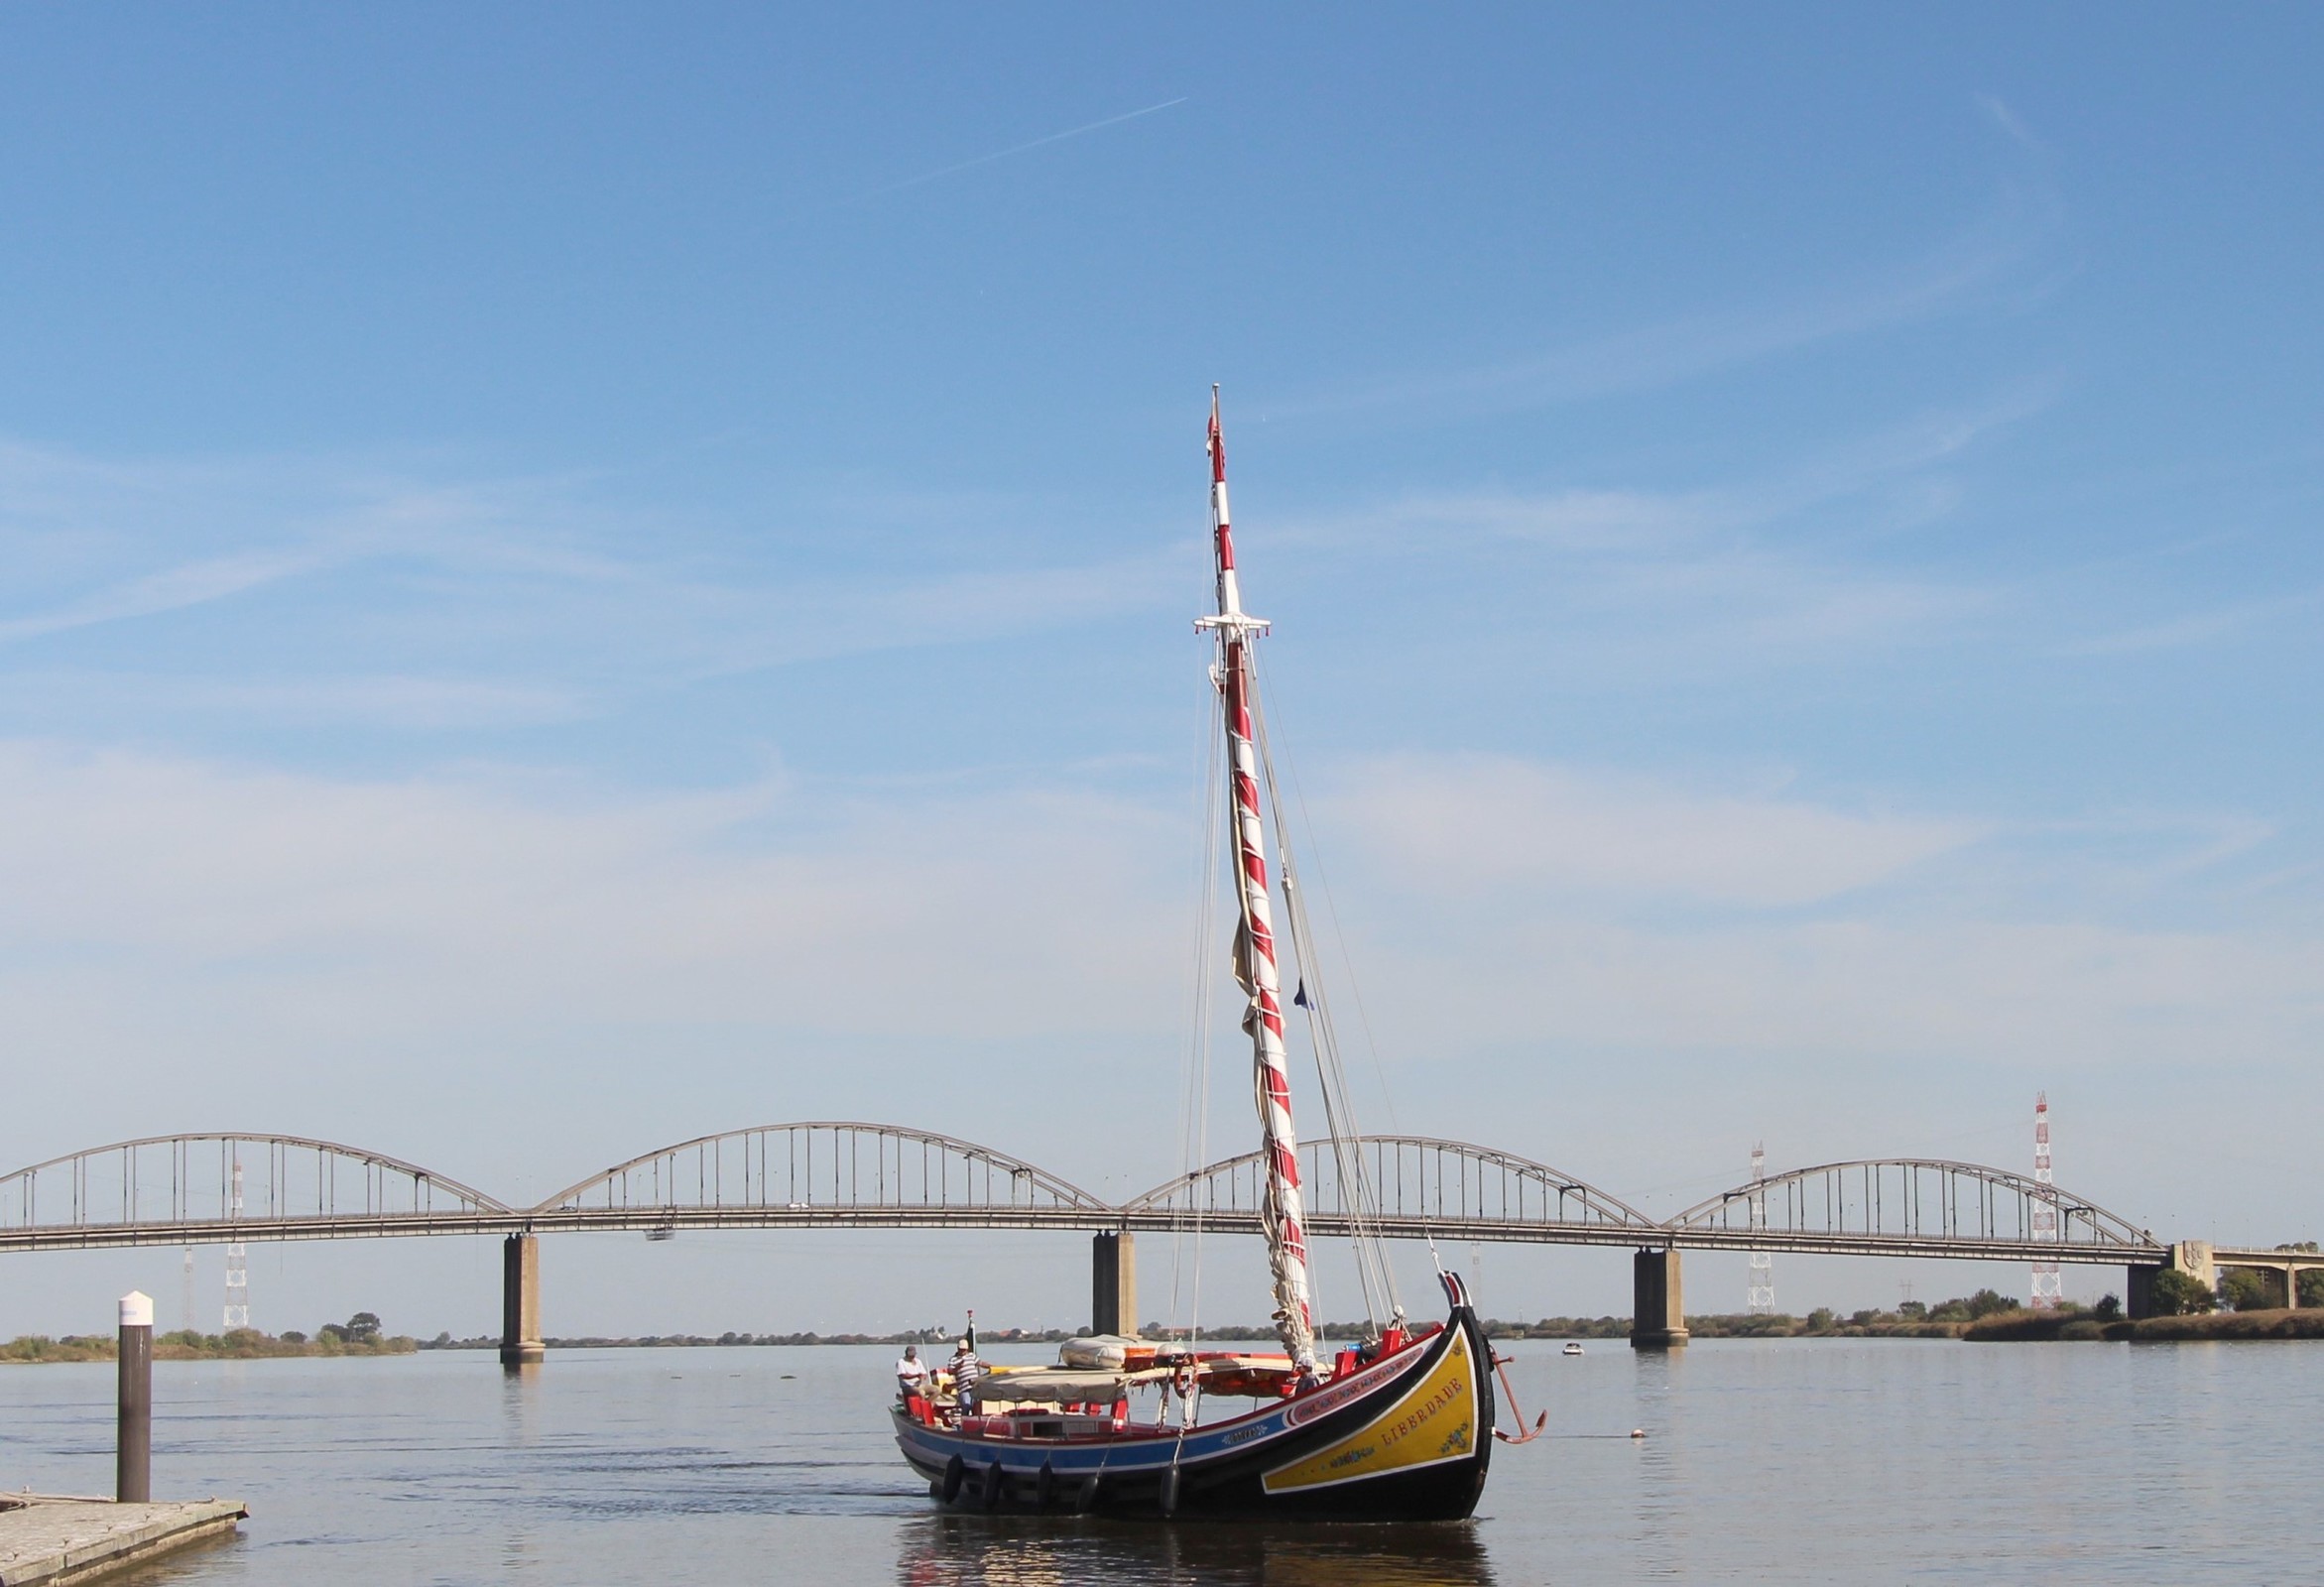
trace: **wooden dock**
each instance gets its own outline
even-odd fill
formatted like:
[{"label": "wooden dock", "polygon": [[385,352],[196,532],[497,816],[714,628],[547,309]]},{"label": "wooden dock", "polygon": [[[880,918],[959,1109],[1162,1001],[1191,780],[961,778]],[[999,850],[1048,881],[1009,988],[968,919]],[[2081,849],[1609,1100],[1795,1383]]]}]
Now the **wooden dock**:
[{"label": "wooden dock", "polygon": [[68,1587],[207,1537],[231,1532],[248,1512],[241,1502],[214,1500],[185,1503],[119,1503],[97,1499],[0,1494],[0,1587]]}]

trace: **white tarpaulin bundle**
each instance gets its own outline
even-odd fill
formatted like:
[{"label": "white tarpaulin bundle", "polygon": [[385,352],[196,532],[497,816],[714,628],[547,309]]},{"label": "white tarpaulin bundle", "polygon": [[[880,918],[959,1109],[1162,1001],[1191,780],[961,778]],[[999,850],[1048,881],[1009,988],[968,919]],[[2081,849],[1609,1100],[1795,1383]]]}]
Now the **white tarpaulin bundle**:
[{"label": "white tarpaulin bundle", "polygon": [[1130,1353],[1135,1350],[1151,1355],[1157,1347],[1136,1337],[1113,1334],[1101,1334],[1071,1338],[1059,1347],[1060,1362],[1066,1367],[1115,1371],[1124,1369],[1128,1364]]},{"label": "white tarpaulin bundle", "polygon": [[1065,1368],[1034,1368],[996,1373],[979,1386],[980,1399],[987,1403],[1031,1403],[1047,1404],[1092,1403],[1111,1404],[1133,1379],[1133,1374]]}]

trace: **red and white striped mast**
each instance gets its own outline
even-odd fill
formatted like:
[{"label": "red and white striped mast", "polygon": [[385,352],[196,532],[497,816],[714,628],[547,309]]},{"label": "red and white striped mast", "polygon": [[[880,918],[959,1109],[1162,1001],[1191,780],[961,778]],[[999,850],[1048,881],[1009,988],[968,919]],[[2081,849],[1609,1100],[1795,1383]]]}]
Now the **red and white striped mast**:
[{"label": "red and white striped mast", "polygon": [[1259,751],[1256,744],[1257,688],[1250,644],[1269,624],[1242,611],[1232,544],[1218,395],[1215,385],[1208,435],[1218,613],[1195,620],[1198,629],[1215,631],[1220,651],[1212,674],[1221,692],[1228,756],[1229,809],[1240,912],[1234,970],[1250,1001],[1242,1026],[1253,1038],[1256,1097],[1268,1182],[1261,1215],[1269,1247],[1278,1331],[1296,1369],[1309,1373],[1316,1364],[1296,1137],[1293,1125],[1261,807]]}]

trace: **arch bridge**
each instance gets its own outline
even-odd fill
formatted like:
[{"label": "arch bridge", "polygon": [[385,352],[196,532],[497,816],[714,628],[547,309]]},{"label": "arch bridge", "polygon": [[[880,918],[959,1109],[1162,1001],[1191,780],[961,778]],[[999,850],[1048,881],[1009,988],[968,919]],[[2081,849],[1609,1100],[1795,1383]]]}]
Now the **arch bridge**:
[{"label": "arch bridge", "polygon": [[[56,1158],[0,1177],[0,1252],[408,1235],[500,1235],[509,1238],[507,1336],[539,1353],[537,1237],[556,1232],[812,1228],[1083,1230],[1099,1237],[1094,1314],[1136,1320],[1130,1239],[1138,1232],[1257,1234],[1264,1179],[1257,1152],[1189,1171],[1116,1205],[1022,1158],[935,1132],[856,1121],[807,1121],[751,1127],[673,1144],[604,1169],[527,1207],[507,1203],[465,1182],[383,1153],[316,1139],[244,1132],[143,1138]],[[2148,1272],[2176,1263],[2175,1248],[2085,1198],[1999,1167],[1927,1158],[1830,1162],[1745,1183],[1660,1221],[1573,1174],[1510,1152],[1426,1136],[1377,1135],[1305,1141],[1300,1150],[1309,1231],[1325,1237],[1368,1229],[1384,1237],[1630,1247],[1640,1252],[1641,1321],[1653,1306],[1677,1317],[1677,1253],[1684,1249],[1756,1250],[1837,1255],[2113,1264]],[[2034,1209],[2055,1208],[2056,1236],[2036,1237]],[[1649,1257],[1663,1265],[1662,1299],[1647,1294]]]}]

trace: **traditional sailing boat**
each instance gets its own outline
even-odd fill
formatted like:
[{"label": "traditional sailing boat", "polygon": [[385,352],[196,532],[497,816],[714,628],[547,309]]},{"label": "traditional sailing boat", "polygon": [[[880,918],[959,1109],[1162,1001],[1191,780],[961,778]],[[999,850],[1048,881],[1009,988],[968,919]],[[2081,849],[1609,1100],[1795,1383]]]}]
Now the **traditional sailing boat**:
[{"label": "traditional sailing boat", "polygon": [[[943,1503],[993,1510],[1066,1509],[1147,1516],[1413,1521],[1465,1519],[1481,1494],[1493,1441],[1493,1402],[1484,1381],[1495,1360],[1457,1275],[1439,1272],[1450,1309],[1443,1324],[1407,1328],[1401,1305],[1367,1340],[1324,1359],[1317,1353],[1262,805],[1263,777],[1271,794],[1251,644],[1269,625],[1243,611],[1229,516],[1224,448],[1215,387],[1208,435],[1217,610],[1196,623],[1213,635],[1226,759],[1226,815],[1240,913],[1233,967],[1248,1000],[1242,1028],[1251,1036],[1266,1186],[1262,1214],[1283,1355],[1241,1354],[1132,1338],[1075,1339],[1062,1348],[1059,1368],[1002,1371],[983,1383],[968,1411],[929,1393],[907,1393],[893,1411],[901,1451]],[[1286,908],[1301,960],[1305,935],[1279,809],[1276,822]],[[1317,1040],[1327,1108],[1344,1123],[1345,1097],[1326,1034]],[[1393,1297],[1393,1278],[1377,1248],[1360,1255],[1369,1308],[1377,1276]],[[1353,1154],[1338,1164],[1356,1208],[1372,1204]],[[1150,1388],[1162,1398],[1153,1421],[1130,1415],[1132,1394]],[[1257,1401],[1256,1407],[1207,1422],[1204,1401]],[[1295,1002],[1313,1012],[1311,960]],[[1174,1426],[1166,1414],[1173,1396],[1181,1408]]]}]

